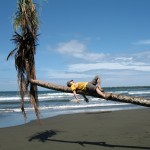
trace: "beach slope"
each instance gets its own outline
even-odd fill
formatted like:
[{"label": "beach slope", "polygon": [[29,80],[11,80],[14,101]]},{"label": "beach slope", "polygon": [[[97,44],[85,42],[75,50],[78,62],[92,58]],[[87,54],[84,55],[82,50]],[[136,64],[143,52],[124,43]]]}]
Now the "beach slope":
[{"label": "beach slope", "polygon": [[75,150],[108,150],[112,149],[119,150],[142,150],[146,149],[150,150],[150,119],[149,115],[150,113],[150,109],[139,109],[137,110],[128,110],[109,112],[104,112],[86,113],[66,115],[59,116],[42,120],[42,124],[40,125],[35,121],[20,126],[5,128],[0,128],[0,150],[35,150],[33,149],[40,150]]}]

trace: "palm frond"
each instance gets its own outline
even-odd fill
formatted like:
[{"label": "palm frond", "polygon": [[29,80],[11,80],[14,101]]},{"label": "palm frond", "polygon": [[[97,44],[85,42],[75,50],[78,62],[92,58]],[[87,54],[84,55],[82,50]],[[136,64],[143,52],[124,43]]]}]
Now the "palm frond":
[{"label": "palm frond", "polygon": [[16,46],[14,50],[10,52],[7,58],[8,59],[11,55],[15,54],[15,66],[18,73],[18,82],[20,90],[21,100],[21,108],[24,115],[25,117],[24,101],[24,97],[26,93],[29,93],[30,97],[30,101],[31,103],[34,107],[37,118],[39,118],[38,103],[37,86],[30,83],[29,80],[32,79],[36,79],[35,64],[34,56],[36,51],[37,41],[38,34],[37,36],[38,24],[39,24],[37,12],[35,5],[32,1],[33,0],[18,0],[18,5],[17,10],[15,14],[14,21],[14,28],[15,32],[13,36],[12,40]]},{"label": "palm frond", "polygon": [[15,49],[11,51],[7,57],[7,61],[9,58],[9,57],[13,55],[17,49],[16,47]]}]

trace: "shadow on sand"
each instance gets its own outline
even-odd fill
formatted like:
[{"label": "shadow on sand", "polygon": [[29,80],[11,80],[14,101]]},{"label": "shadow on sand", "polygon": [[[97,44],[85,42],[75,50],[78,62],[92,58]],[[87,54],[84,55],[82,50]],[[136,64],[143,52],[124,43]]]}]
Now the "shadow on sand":
[{"label": "shadow on sand", "polygon": [[126,148],[135,149],[145,149],[150,150],[150,147],[135,146],[119,145],[113,144],[109,144],[105,142],[98,142],[82,141],[77,141],[65,140],[51,139],[51,137],[55,136],[60,131],[50,130],[46,130],[48,131],[41,132],[34,135],[29,138],[28,141],[31,142],[34,140],[38,140],[40,142],[45,142],[49,141],[54,142],[73,144],[78,144],[85,147],[87,145],[92,145],[104,147],[117,148],[124,148],[128,149]]}]

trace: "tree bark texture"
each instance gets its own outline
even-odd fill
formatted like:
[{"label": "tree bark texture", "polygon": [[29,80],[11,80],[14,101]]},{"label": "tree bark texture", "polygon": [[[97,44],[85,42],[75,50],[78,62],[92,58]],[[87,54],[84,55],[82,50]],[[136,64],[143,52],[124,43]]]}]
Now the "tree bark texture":
[{"label": "tree bark texture", "polygon": [[[150,99],[146,99],[142,97],[138,97],[128,96],[120,94],[112,93],[105,92],[106,100],[116,101],[121,102],[130,103],[143,106],[150,107]],[[29,79],[31,83],[36,85],[42,87],[50,89],[64,92],[68,93],[72,93],[71,88],[70,88],[66,86],[59,85],[51,83],[38,80]],[[85,95],[90,96],[101,98],[96,92],[92,93],[85,92],[79,91],[77,91],[77,94]]]}]

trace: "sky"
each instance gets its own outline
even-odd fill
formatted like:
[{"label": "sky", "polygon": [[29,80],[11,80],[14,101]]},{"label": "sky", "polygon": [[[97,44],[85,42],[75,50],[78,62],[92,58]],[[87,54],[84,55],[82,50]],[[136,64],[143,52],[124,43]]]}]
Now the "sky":
[{"label": "sky", "polygon": [[[38,38],[38,44],[35,57],[37,78],[39,80],[65,85],[68,80],[72,79],[76,82],[83,81],[90,81],[95,75],[99,75],[101,78],[101,83],[102,87],[131,86],[150,86],[150,7],[150,0],[49,0],[46,2],[43,0],[32,0],[39,5],[38,6],[40,24],[38,32],[40,35]],[[8,53],[16,47],[11,40],[14,33],[13,24],[13,17],[17,9],[17,0],[0,0],[0,42],[1,40],[0,49],[0,91],[18,91],[17,74],[14,63],[14,55],[8,61],[6,60]]]}]

